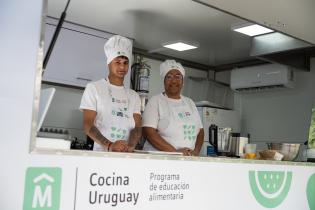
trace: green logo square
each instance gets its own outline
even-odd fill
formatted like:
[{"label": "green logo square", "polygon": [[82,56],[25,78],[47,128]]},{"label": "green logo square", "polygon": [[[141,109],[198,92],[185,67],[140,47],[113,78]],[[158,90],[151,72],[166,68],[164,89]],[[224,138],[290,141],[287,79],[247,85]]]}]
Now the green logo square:
[{"label": "green logo square", "polygon": [[23,210],[59,210],[60,202],[61,183],[61,179],[62,169],[55,167],[47,168],[49,167],[29,167],[26,172],[25,181],[24,199]]}]

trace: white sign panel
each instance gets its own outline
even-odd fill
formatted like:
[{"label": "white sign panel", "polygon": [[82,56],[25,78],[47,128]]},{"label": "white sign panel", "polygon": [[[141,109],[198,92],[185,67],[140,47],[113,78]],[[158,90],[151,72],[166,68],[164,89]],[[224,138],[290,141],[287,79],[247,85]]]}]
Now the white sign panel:
[{"label": "white sign panel", "polygon": [[188,173],[183,173],[180,169],[165,167],[165,161],[153,161],[155,167],[146,167],[142,164],[133,168],[127,167],[83,168],[78,167],[77,172],[77,192],[76,209],[98,209],[111,208],[126,209],[143,207],[144,208],[158,208],[162,205],[170,206],[189,205],[194,197],[192,193],[199,189],[191,189],[191,175]]},{"label": "white sign panel", "polygon": [[253,164],[221,161],[217,162],[207,162],[172,160],[121,159],[117,158],[92,158],[93,162],[89,157],[88,161],[83,161],[71,170],[65,167],[62,176],[62,180],[73,180],[73,183],[63,183],[62,191],[73,192],[73,195],[64,194],[59,208],[67,207],[71,204],[75,210],[128,209],[191,209],[197,210],[214,209],[275,209],[279,210],[314,209],[315,196],[315,168],[310,166],[277,165],[261,164]]}]

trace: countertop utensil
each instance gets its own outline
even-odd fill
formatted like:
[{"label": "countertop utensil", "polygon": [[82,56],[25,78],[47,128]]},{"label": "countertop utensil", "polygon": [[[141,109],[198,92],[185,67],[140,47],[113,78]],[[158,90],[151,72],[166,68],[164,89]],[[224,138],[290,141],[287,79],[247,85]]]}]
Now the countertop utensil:
[{"label": "countertop utensil", "polygon": [[293,161],[298,156],[300,145],[299,143],[267,143],[268,149],[271,150],[275,150],[280,153],[284,155],[283,159],[281,160],[288,161]]}]

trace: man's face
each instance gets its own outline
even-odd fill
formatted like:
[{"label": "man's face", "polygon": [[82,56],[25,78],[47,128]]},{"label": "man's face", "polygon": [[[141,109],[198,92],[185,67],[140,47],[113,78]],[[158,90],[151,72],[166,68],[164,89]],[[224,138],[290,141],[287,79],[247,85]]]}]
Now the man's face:
[{"label": "man's face", "polygon": [[112,60],[109,64],[109,69],[110,75],[115,76],[120,78],[124,78],[124,77],[128,72],[129,65],[129,61],[127,57],[123,56],[119,56]]},{"label": "man's face", "polygon": [[172,95],[180,95],[181,90],[183,86],[183,77],[179,70],[175,69],[171,69],[166,75],[164,79],[164,86],[166,93],[168,93]]}]

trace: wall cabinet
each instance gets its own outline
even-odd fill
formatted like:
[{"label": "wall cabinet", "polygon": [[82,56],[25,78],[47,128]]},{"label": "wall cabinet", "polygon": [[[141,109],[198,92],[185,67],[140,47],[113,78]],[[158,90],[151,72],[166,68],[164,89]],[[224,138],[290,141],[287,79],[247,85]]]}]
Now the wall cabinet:
[{"label": "wall cabinet", "polygon": [[[80,87],[85,87],[88,82],[98,80],[107,76],[108,74],[108,69],[104,52],[104,44],[113,34],[70,23],[65,22],[61,30],[50,58],[43,75],[43,81],[51,82],[59,84],[63,84]],[[57,20],[51,18],[47,18],[45,27],[45,54],[48,48],[57,24]],[[129,86],[130,71],[125,79],[125,86]]]}]

